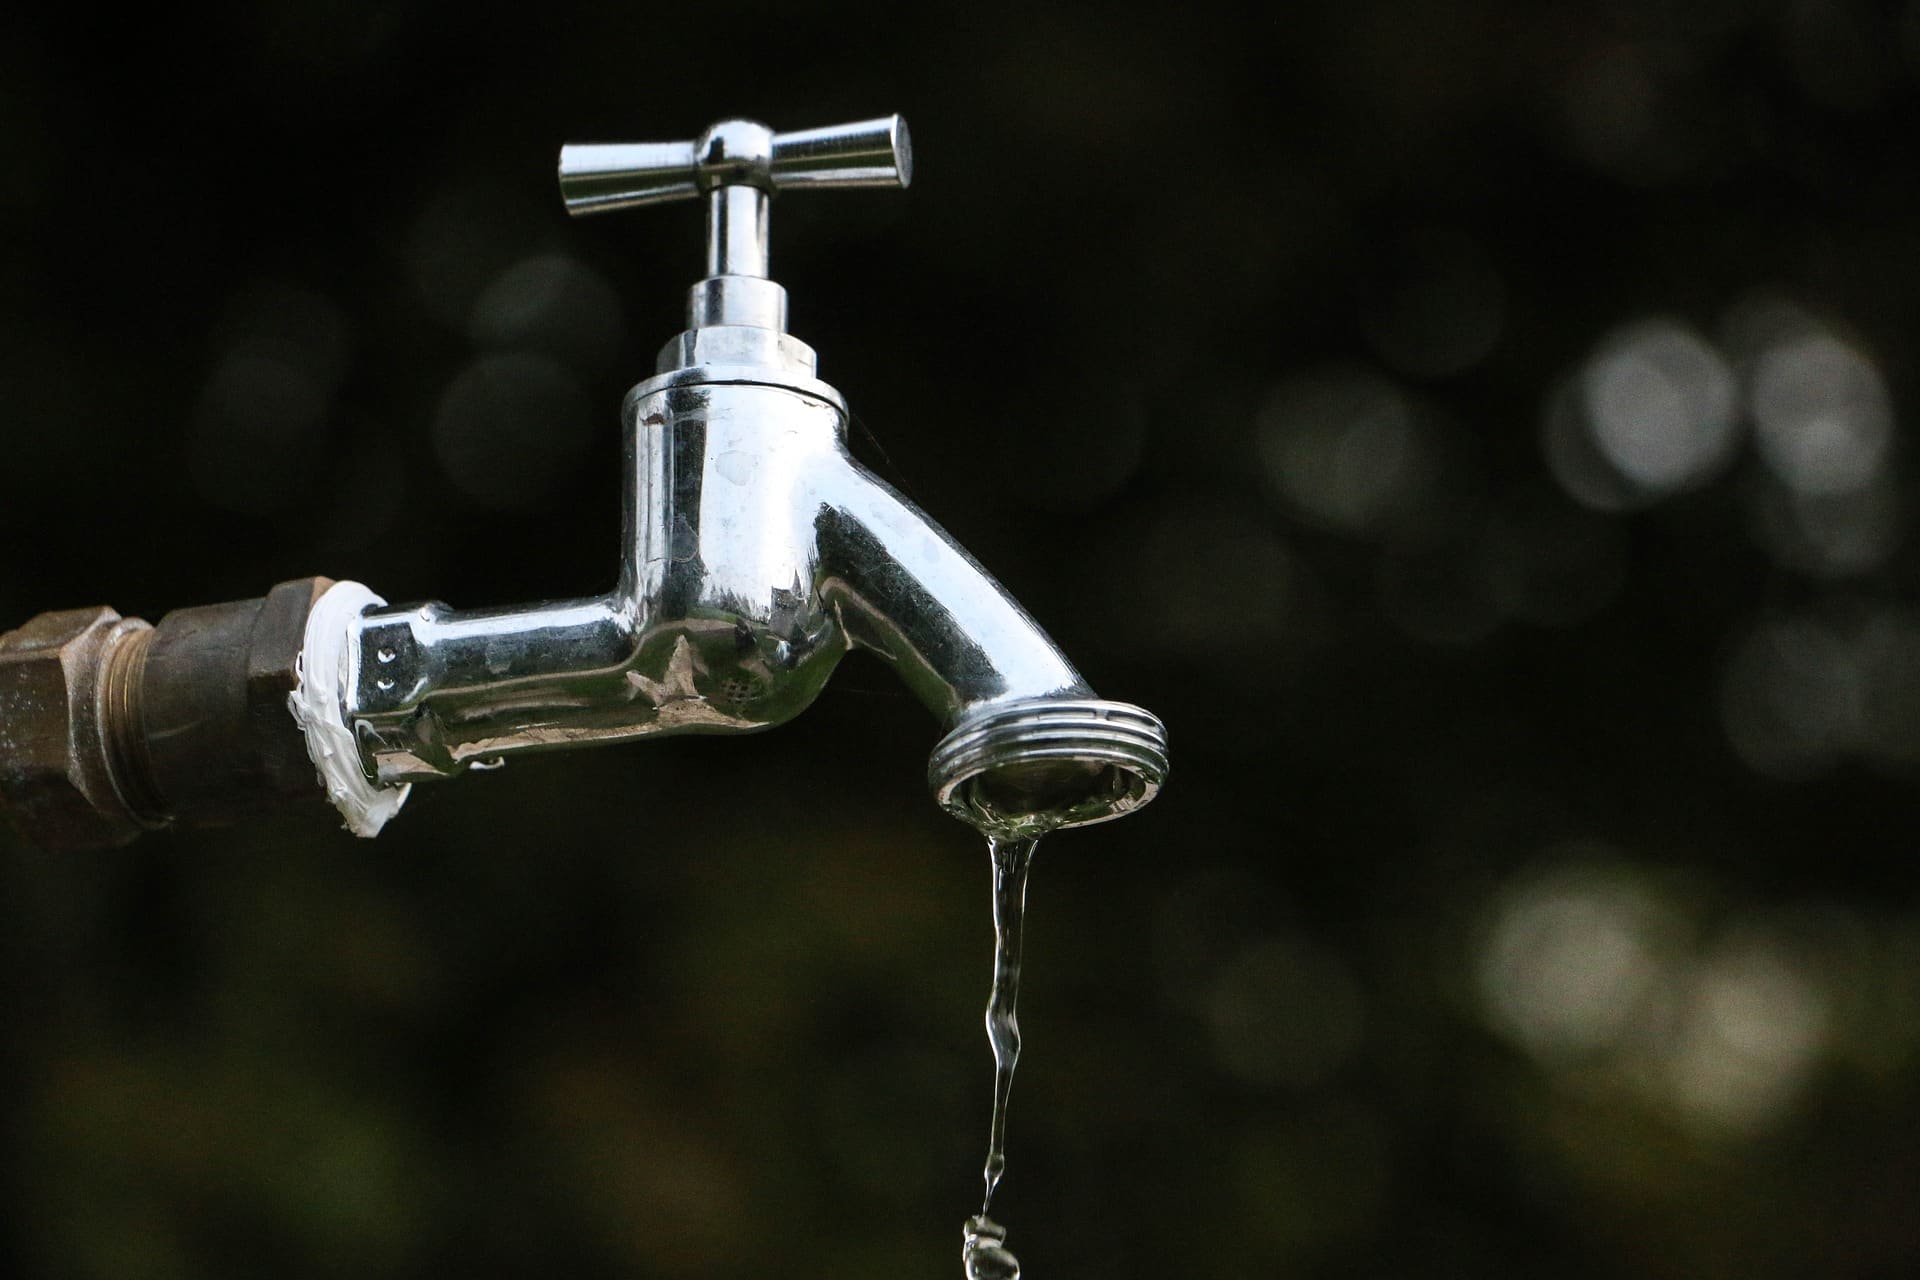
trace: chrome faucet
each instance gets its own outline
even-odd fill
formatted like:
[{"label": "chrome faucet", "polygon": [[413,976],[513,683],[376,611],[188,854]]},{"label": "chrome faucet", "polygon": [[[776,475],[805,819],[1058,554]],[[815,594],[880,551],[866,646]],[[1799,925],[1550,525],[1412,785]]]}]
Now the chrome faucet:
[{"label": "chrome faucet", "polygon": [[[744,733],[783,724],[810,705],[850,647],[882,656],[947,730],[928,762],[932,792],[947,811],[988,832],[1041,831],[1116,818],[1152,800],[1168,772],[1164,726],[1146,710],[1098,698],[1031,617],[934,522],[852,459],[845,448],[846,406],[839,392],[817,378],[814,350],[786,332],[787,293],[768,277],[769,212],[774,194],[792,188],[908,186],[912,161],[906,122],[897,117],[787,134],[747,120],[722,121],[687,143],[571,145],[560,152],[559,181],[569,212],[582,215],[701,198],[707,209],[706,276],[689,291],[687,328],[661,349],[656,372],[624,400],[625,523],[621,573],[610,593],[590,599],[465,613],[437,604],[392,609],[358,583],[325,584],[300,597],[311,603],[289,693],[296,721],[328,792],[356,832],[375,835],[417,781],[443,778],[523,752],[678,733]],[[87,730],[138,827],[175,818],[128,730],[101,722]],[[146,704],[124,642],[103,640],[98,667],[120,673],[86,714],[140,721]],[[5,788],[7,642],[0,638],[0,792]],[[119,637],[125,622],[89,624]]]}]

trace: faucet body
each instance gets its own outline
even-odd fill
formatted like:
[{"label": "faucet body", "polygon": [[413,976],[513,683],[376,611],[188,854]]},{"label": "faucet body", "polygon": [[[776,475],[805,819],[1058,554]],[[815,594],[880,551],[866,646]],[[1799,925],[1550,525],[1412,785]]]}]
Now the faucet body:
[{"label": "faucet body", "polygon": [[970,710],[1004,699],[1093,696],[1069,662],[1012,598],[935,523],[847,455],[844,404],[832,388],[798,372],[782,382],[775,371],[738,366],[698,366],[664,374],[636,387],[625,403],[625,533],[619,582],[607,596],[519,609],[456,613],[438,604],[373,612],[357,621],[348,709],[368,771],[387,785],[454,775],[469,764],[534,749],[666,734],[748,732],[780,725],[809,706],[850,646],[879,654],[949,730]]}]

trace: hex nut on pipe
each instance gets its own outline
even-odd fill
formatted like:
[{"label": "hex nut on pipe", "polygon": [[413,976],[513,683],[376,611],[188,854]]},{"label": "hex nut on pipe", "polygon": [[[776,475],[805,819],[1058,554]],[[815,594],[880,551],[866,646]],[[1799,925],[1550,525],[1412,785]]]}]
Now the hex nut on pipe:
[{"label": "hex nut on pipe", "polygon": [[153,632],[146,622],[100,607],[42,614],[16,630],[0,635],[0,804],[26,839],[49,849],[100,849],[122,846],[159,822],[142,797],[125,795],[116,783],[115,755],[139,749],[139,736],[112,728],[127,721],[129,681]]},{"label": "hex nut on pipe", "polygon": [[169,612],[156,625],[138,680],[140,769],[128,771],[147,777],[169,820],[187,827],[222,826],[286,806],[324,799],[303,732],[288,708],[288,696],[298,685],[297,669],[313,604],[334,584],[329,578],[317,577],[280,583],[265,597]]}]

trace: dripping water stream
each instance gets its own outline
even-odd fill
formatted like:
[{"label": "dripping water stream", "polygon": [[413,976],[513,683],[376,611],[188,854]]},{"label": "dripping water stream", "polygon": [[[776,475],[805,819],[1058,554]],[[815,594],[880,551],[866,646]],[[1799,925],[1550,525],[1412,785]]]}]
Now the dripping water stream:
[{"label": "dripping water stream", "polygon": [[985,1189],[980,1216],[986,1216],[1005,1169],[1005,1131],[1009,1094],[1022,1043],[1016,1009],[1020,974],[1024,907],[1028,870],[1037,839],[992,837],[989,843],[993,866],[993,917],[996,944],[992,985],[985,1021],[995,1063],[995,1076],[989,1150],[984,1172]]},{"label": "dripping water stream", "polygon": [[996,1066],[988,1153],[984,1173],[984,1193],[980,1214],[968,1219],[964,1229],[963,1259],[968,1280],[1019,1280],[1019,1262],[1004,1248],[1005,1230],[989,1216],[992,1198],[1005,1172],[1005,1132],[1010,1089],[1021,1046],[1017,1007],[1027,875],[1038,837],[989,836],[992,865],[995,954],[992,986],[985,1021]]}]

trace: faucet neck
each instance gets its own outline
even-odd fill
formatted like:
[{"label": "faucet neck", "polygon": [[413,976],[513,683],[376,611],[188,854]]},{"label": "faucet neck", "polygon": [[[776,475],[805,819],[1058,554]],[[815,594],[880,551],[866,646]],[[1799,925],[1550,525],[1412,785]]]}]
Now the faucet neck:
[{"label": "faucet neck", "polygon": [[688,292],[687,325],[690,330],[722,326],[737,326],[758,328],[784,334],[787,323],[787,293],[783,287],[768,279],[735,275],[715,275],[697,282]]},{"label": "faucet neck", "polygon": [[818,363],[810,348],[787,335],[787,293],[769,277],[772,131],[749,121],[726,121],[708,130],[697,145],[701,160],[695,181],[706,189],[707,213],[706,277],[689,290],[686,329],[662,349],[656,369],[661,375],[710,365],[723,364],[779,376],[813,378]]},{"label": "faucet neck", "polygon": [[714,186],[708,193],[707,276],[739,276],[765,278],[769,275],[769,231],[771,191],[749,181]]},{"label": "faucet neck", "polygon": [[691,287],[688,297],[687,328],[662,348],[656,366],[657,374],[676,374],[709,366],[729,366],[733,378],[746,371],[780,381],[815,378],[818,360],[812,349],[787,333],[788,306],[786,289],[767,278],[770,190],[753,182],[750,174],[745,180],[712,186],[708,193],[707,277]]},{"label": "faucet neck", "polygon": [[787,321],[787,296],[784,289],[769,278],[771,181],[768,175],[773,135],[763,127],[743,122],[729,122],[708,132],[707,151],[720,153],[729,163],[714,162],[710,171],[725,178],[707,189],[706,277],[689,292],[687,329],[723,326],[741,326],[785,332]]},{"label": "faucet neck", "polygon": [[[770,382],[778,385],[813,384],[817,375],[817,355],[810,346],[785,331],[786,295],[784,288],[768,280],[737,276],[714,276],[700,282],[690,290],[688,327],[660,348],[655,373],[681,383],[713,380],[727,382]],[[712,377],[700,376],[705,369]]]}]

